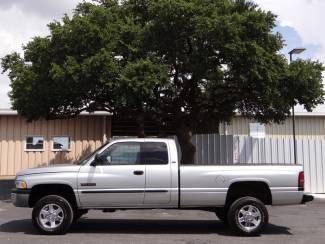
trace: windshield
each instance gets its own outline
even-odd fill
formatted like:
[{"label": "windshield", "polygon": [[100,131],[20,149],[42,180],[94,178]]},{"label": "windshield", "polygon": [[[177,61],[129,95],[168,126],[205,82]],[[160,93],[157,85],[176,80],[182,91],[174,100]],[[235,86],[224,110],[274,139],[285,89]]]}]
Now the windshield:
[{"label": "windshield", "polygon": [[99,151],[103,148],[108,144],[110,143],[108,142],[106,143],[105,143],[100,147],[94,151],[94,152],[86,156],[78,161],[77,165],[83,165],[92,157]]}]

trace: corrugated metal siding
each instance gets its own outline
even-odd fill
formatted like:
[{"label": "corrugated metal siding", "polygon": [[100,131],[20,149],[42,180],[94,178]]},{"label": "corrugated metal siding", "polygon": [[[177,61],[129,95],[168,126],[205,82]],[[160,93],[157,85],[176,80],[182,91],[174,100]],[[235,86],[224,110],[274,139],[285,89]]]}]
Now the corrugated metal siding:
[{"label": "corrugated metal siding", "polygon": [[[310,138],[325,138],[325,117],[303,116],[296,116],[295,120],[296,122],[296,133],[297,137]],[[234,118],[231,122],[227,124],[225,129],[224,124],[220,124],[219,128],[220,134],[235,135],[249,135],[249,123],[255,122],[243,117],[238,116]],[[288,118],[287,120],[280,124],[276,124],[274,123],[265,125],[266,136],[277,137],[288,137],[292,136],[292,119]]]},{"label": "corrugated metal siding", "polygon": [[[104,130],[107,134],[107,138],[110,138],[110,119],[104,120],[106,117],[98,116],[80,116],[75,118],[63,120],[45,121],[45,120],[29,123],[19,116],[0,116],[0,176],[13,176],[20,170],[28,168],[47,164],[67,162],[71,162],[83,157],[102,145],[103,141]],[[52,136],[70,136],[71,140],[71,150],[68,152],[56,152],[52,151]],[[30,152],[25,150],[25,140],[26,136],[43,136],[45,140],[44,143],[44,151],[38,152],[39,151]]]},{"label": "corrugated metal siding", "polygon": [[192,137],[192,143],[196,146],[195,160],[194,158],[195,164],[233,164],[233,147],[234,143],[233,142],[233,136],[220,135],[216,134],[197,134]]}]

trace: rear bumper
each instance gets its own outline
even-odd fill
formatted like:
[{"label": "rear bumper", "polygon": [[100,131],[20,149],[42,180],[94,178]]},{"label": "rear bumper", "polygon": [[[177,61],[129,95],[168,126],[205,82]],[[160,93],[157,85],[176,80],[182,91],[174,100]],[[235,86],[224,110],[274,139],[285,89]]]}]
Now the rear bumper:
[{"label": "rear bumper", "polygon": [[11,192],[11,199],[14,206],[19,207],[29,207],[28,201],[29,203],[29,198],[31,191],[30,189],[23,190],[19,189],[13,189]]},{"label": "rear bumper", "polygon": [[304,203],[310,202],[314,200],[314,197],[311,195],[306,195],[304,194],[302,199],[301,204],[306,204]]}]

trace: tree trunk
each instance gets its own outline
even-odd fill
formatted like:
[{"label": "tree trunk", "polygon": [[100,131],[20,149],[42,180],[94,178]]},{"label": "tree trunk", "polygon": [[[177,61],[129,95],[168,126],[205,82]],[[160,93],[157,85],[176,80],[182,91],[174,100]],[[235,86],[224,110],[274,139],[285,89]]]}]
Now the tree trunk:
[{"label": "tree trunk", "polygon": [[137,117],[136,121],[138,126],[138,131],[137,133],[139,138],[144,138],[145,136],[144,121],[144,116],[141,114],[140,113]]},{"label": "tree trunk", "polygon": [[177,137],[181,150],[182,153],[181,164],[194,164],[194,158],[196,150],[194,145],[192,144],[191,139],[192,135],[192,131],[188,128],[186,127],[181,128],[177,129]]}]

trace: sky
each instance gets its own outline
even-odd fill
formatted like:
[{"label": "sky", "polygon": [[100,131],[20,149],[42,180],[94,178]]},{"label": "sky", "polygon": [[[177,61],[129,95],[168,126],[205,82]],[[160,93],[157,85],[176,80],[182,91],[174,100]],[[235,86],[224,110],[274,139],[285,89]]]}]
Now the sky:
[{"label": "sky", "polygon": [[[49,34],[47,26],[48,23],[54,20],[60,20],[65,13],[72,15],[73,10],[80,0],[0,0],[0,58],[15,51],[22,52],[22,46],[32,39],[33,36],[45,36]],[[9,80],[6,74],[0,74],[0,108],[10,108],[9,98],[7,94],[10,89],[9,84]]]},{"label": "sky", "polygon": [[[325,6],[325,0],[253,0],[264,10],[269,10],[278,16],[276,31],[281,33],[285,41],[286,45],[282,51],[285,55],[292,49],[296,47],[303,47],[307,50],[298,57],[315,60],[319,60],[325,63],[325,31],[323,31],[323,26],[325,22],[325,16],[324,12]],[[15,51],[22,52],[22,46],[28,42],[33,36],[45,36],[49,34],[47,27],[48,23],[53,20],[60,20],[64,13],[71,15],[76,5],[81,0],[0,0],[0,57]],[[10,103],[7,94],[10,89],[9,84],[9,80],[6,74],[0,74],[0,108],[10,108]]]}]

